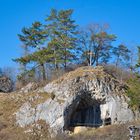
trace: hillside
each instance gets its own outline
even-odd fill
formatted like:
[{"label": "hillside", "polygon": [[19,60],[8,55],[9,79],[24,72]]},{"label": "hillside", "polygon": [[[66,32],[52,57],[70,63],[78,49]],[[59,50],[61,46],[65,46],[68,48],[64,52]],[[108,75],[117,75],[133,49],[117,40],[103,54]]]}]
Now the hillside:
[{"label": "hillside", "polygon": [[[0,100],[1,98],[0,107],[0,139],[3,140],[28,140],[26,139],[34,140],[35,138],[31,135],[27,133],[26,134],[24,133],[25,129],[21,128],[16,125],[15,126],[14,118],[13,114],[15,110],[21,106],[21,103],[19,102],[14,101],[13,98],[13,96],[15,100],[16,96],[19,100],[19,95],[20,97],[20,102],[23,97],[23,96],[17,94],[13,95],[12,94],[8,95],[6,94],[0,93]],[[95,129],[89,128],[79,134],[77,134],[70,136],[70,138],[67,136],[62,135],[58,135],[56,140],[88,140],[111,140],[128,140],[129,131],[127,129],[128,126],[133,124],[138,125],[140,124],[140,121],[136,121],[138,122],[133,122],[121,125],[112,125],[101,128]],[[48,140],[50,139],[44,138],[42,139],[44,140]],[[41,138],[39,139],[41,140]]]},{"label": "hillside", "polygon": [[[134,124],[139,125],[139,120],[135,121],[136,119],[128,105],[129,98],[125,92],[126,90],[126,86],[121,84],[117,79],[104,71],[105,70],[101,67],[94,68],[90,67],[83,67],[75,70],[46,85],[45,87],[30,91],[26,93],[23,92],[24,87],[21,91],[7,94],[5,93],[0,93],[0,139],[5,140],[24,140],[28,139],[35,140],[43,140],[50,139],[50,129],[52,134],[57,136],[57,140],[67,139],[74,140],[90,140],[95,139],[116,140],[118,139],[123,140],[128,139],[129,132],[127,131],[128,126]],[[80,115],[83,111],[85,115],[81,119]],[[91,117],[95,117],[93,124]],[[94,114],[94,109],[98,111]],[[111,119],[109,123],[105,121]],[[100,127],[96,126],[100,123]],[[70,133],[70,136],[65,135]],[[89,112],[93,112],[92,113],[88,115]]]}]

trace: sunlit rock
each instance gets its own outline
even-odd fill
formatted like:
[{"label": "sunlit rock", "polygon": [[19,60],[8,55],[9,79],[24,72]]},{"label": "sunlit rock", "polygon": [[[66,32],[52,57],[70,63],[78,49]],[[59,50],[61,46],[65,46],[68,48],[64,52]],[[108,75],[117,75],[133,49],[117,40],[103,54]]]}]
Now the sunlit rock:
[{"label": "sunlit rock", "polygon": [[[131,121],[135,119],[133,111],[129,108],[128,103],[129,98],[125,95],[125,91],[128,87],[126,85],[122,85],[118,80],[106,73],[102,67],[95,67],[97,68],[89,67],[83,67],[76,70],[66,74],[62,77],[46,85],[42,90],[42,92],[46,92],[52,94],[54,98],[50,98],[45,102],[37,105],[35,109],[29,105],[27,105],[26,110],[22,106],[16,114],[17,122],[20,126],[25,126],[28,124],[33,123],[33,118],[35,122],[40,119],[45,120],[47,124],[49,124],[51,132],[55,134],[69,130],[73,127],[94,127],[94,128],[112,124],[123,123]],[[30,108],[30,111],[27,109]]]}]

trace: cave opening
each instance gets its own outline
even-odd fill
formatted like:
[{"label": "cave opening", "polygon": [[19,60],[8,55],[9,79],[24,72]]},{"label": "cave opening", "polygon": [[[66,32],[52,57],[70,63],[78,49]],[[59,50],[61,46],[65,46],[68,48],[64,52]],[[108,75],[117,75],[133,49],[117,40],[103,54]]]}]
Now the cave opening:
[{"label": "cave opening", "polygon": [[69,125],[69,127],[83,126],[90,127],[99,127],[103,125],[103,123],[101,117],[100,102],[96,101],[98,100],[93,100],[90,98],[81,98],[74,111],[73,109],[73,111],[70,116]]}]

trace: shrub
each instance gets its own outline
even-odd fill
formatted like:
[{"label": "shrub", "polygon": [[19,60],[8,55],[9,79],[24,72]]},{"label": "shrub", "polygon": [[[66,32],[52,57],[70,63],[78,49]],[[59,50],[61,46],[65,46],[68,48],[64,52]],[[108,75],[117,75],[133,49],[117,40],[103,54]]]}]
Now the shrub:
[{"label": "shrub", "polygon": [[127,81],[127,82],[129,86],[129,88],[127,90],[127,94],[130,99],[129,104],[132,108],[133,106],[133,109],[140,109],[140,79],[137,77],[133,78],[135,77],[131,78]]}]

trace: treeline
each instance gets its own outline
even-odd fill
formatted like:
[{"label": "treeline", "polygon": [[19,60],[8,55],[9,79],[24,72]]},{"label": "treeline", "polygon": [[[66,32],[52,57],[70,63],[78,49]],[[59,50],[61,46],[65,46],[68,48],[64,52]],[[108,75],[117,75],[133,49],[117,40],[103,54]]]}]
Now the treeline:
[{"label": "treeline", "polygon": [[[126,45],[120,44],[114,47],[113,42],[117,40],[117,35],[109,33],[109,26],[106,24],[101,25],[99,24],[90,24],[83,28],[76,24],[76,23],[72,16],[73,12],[71,9],[67,10],[62,10],[58,11],[54,9],[52,9],[49,15],[45,19],[43,23],[37,21],[33,23],[30,27],[23,27],[21,34],[17,34],[19,38],[22,43],[23,52],[23,56],[19,58],[14,59],[14,61],[20,64],[20,73],[18,76],[18,80],[24,84],[30,81],[45,81],[54,75],[58,76],[63,71],[67,71],[72,68],[83,65],[86,66],[92,66],[112,64],[115,65],[116,68],[120,66],[126,67],[132,71],[135,69],[136,62],[132,62],[132,57],[131,52]],[[140,62],[139,60],[137,66],[140,67]],[[140,47],[139,52],[140,54]]]}]

